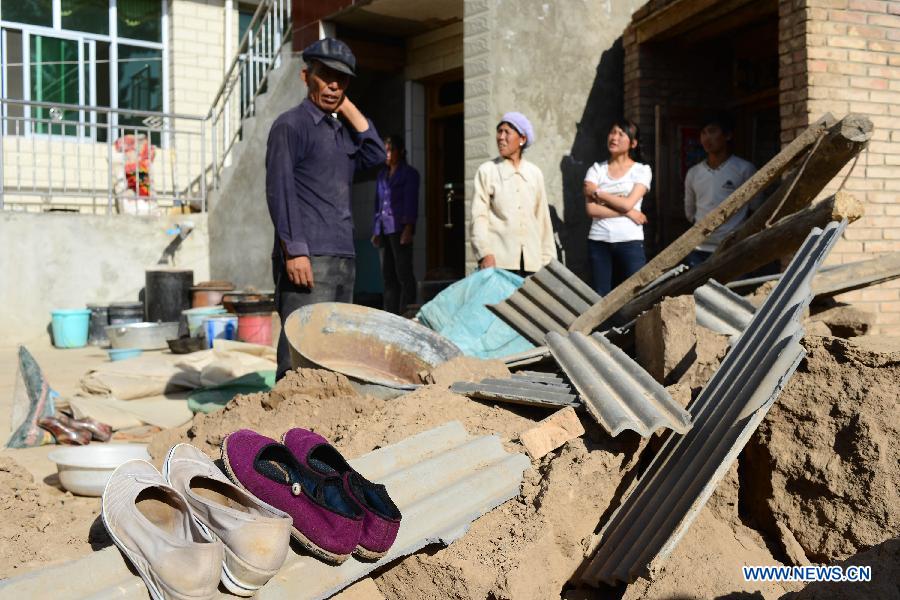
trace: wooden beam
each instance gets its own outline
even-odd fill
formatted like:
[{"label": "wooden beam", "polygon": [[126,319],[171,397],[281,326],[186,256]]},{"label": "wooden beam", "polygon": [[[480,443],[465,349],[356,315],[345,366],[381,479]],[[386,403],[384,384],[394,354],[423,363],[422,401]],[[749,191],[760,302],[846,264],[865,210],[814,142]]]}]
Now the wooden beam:
[{"label": "wooden beam", "polygon": [[641,289],[675,266],[696,247],[705,241],[708,235],[734,215],[746,204],[803,156],[816,141],[836,121],[829,112],[809,127],[728,197],[725,201],[698,223],[693,226],[639,270],[575,320],[569,328],[570,331],[578,331],[588,334],[603,323],[638,295]]},{"label": "wooden beam", "polygon": [[812,283],[813,292],[816,297],[832,296],[875,285],[895,279],[900,278],[900,252],[894,252],[871,259],[842,265],[833,269],[818,273]]},{"label": "wooden beam", "polygon": [[621,310],[622,316],[629,319],[650,308],[664,297],[691,293],[712,278],[724,284],[772,261],[794,253],[800,246],[814,227],[823,227],[832,221],[839,221],[846,219],[850,222],[857,220],[864,214],[863,204],[847,192],[839,192],[812,206],[788,216],[772,227],[747,238],[719,255],[710,258],[696,267],[654,288],[632,301]]},{"label": "wooden beam", "polygon": [[637,22],[635,28],[638,44],[667,39],[701,27],[711,22],[715,22],[743,6],[750,3],[759,4],[759,0],[676,0],[660,10]]},{"label": "wooden beam", "polygon": [[[764,229],[767,223],[775,222],[809,205],[815,198],[846,164],[855,158],[866,146],[872,136],[874,127],[870,119],[863,115],[849,114],[829,130],[808,156],[804,165],[798,166],[797,171],[788,175],[777,190],[737,229],[719,245],[716,253],[720,253],[736,243]],[[801,168],[803,172],[795,182],[796,174]]]}]

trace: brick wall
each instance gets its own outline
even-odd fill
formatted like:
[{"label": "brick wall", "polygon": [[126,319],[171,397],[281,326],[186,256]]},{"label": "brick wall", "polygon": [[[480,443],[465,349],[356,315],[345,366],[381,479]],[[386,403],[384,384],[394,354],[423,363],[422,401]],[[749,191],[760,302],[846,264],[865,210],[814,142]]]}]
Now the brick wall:
[{"label": "brick wall", "polygon": [[407,43],[406,62],[404,77],[409,80],[418,80],[464,66],[463,65],[463,22],[458,22],[408,39]]},{"label": "brick wall", "polygon": [[224,53],[225,17],[223,0],[174,0],[170,9],[169,53],[170,67],[170,111],[190,115],[205,115],[209,110],[212,99],[222,82],[226,57]]},{"label": "brick wall", "polygon": [[[882,253],[900,251],[900,3],[886,0],[795,0],[781,2],[783,35],[780,40],[783,72],[782,121],[784,133],[789,135],[826,111],[839,117],[851,112],[867,114],[875,126],[873,138],[843,186],[864,202],[866,216],[849,227],[829,258],[832,265],[871,258]],[[839,301],[850,302],[876,314],[876,333],[900,335],[900,281],[893,281],[838,297]],[[848,166],[822,193],[833,193],[850,170]]]},{"label": "brick wall", "polygon": [[[782,145],[790,141],[812,121],[828,111],[839,118],[850,112],[867,114],[877,128],[867,151],[861,157],[843,187],[865,203],[866,216],[849,228],[829,258],[829,264],[840,264],[870,258],[881,253],[900,251],[900,79],[900,3],[888,0],[780,0],[778,5],[779,103]],[[697,61],[711,60],[705,56],[686,56],[674,45],[638,44],[633,25],[624,33],[625,59],[625,109],[648,133],[654,130],[654,105],[715,106],[717,100],[708,95],[694,96],[691,89],[714,90],[713,82],[699,80],[697,74],[709,67],[697,68]],[[900,280],[840,296],[839,301],[854,303],[876,315],[875,333],[900,335]],[[668,4],[667,0],[654,0],[635,13],[633,23]],[[823,192],[823,196],[836,190],[851,170],[848,165]],[[652,135],[644,137],[645,147],[652,152]]]}]

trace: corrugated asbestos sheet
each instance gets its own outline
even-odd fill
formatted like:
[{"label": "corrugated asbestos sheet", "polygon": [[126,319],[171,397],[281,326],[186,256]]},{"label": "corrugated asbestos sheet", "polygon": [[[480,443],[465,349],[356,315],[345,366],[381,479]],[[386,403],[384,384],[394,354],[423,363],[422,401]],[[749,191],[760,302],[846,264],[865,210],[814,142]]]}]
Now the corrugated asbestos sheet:
[{"label": "corrugated asbestos sheet", "polygon": [[569,325],[582,313],[599,300],[600,296],[578,277],[554,258],[550,263],[528,278],[520,288],[504,301],[493,305],[488,305],[489,309],[522,335],[538,346],[543,345],[546,333],[550,331],[565,333]]},{"label": "corrugated asbestos sheet", "polygon": [[449,388],[453,392],[483,400],[556,408],[578,405],[577,398],[570,386],[562,377],[546,373],[523,371],[514,374],[509,378],[501,379],[493,378],[485,379],[478,383],[460,382],[455,383]]},{"label": "corrugated asbestos sheet", "polygon": [[594,585],[603,582],[632,581],[638,576],[655,571],[675,547],[769,409],[803,357],[801,317],[812,296],[810,283],[819,266],[840,236],[846,224],[831,223],[825,230],[814,229],[797,252],[780,282],[757,312],[700,395],[690,407],[694,427],[685,435],[670,435],[653,458],[647,469],[601,531],[598,552],[582,576],[585,581]]},{"label": "corrugated asbestos sheet", "polygon": [[667,427],[681,433],[688,431],[691,426],[690,415],[641,367],[619,348],[598,333],[587,336],[574,331],[565,336],[550,331],[547,335],[547,343],[555,359],[576,388],[590,414],[614,437],[626,429],[634,430],[644,437],[648,437],[661,427]]},{"label": "corrugated asbestos sheet", "polygon": [[549,357],[551,352],[543,345],[533,349],[510,355],[501,358],[506,365],[510,369],[538,363]]},{"label": "corrugated asbestos sheet", "polygon": [[711,278],[706,284],[696,289],[693,294],[695,301],[697,323],[716,332],[731,336],[733,341],[742,333],[750,322],[756,309],[750,302]]},{"label": "corrugated asbestos sheet", "polygon": [[[262,599],[319,599],[326,598],[384,565],[434,543],[449,544],[462,536],[474,520],[519,493],[523,473],[531,464],[527,456],[505,452],[497,436],[470,437],[459,422],[452,422],[350,461],[368,479],[384,482],[404,516],[397,540],[387,556],[376,562],[361,562],[352,558],[336,568],[313,558],[291,552],[284,567],[255,597]],[[41,598],[50,595],[74,599],[148,598],[147,590],[141,579],[132,573],[115,547],[109,547],[84,558],[0,582],[0,598]],[[220,593],[220,598],[234,598]]]},{"label": "corrugated asbestos sheet", "polygon": [[[487,307],[518,332],[538,346],[543,346],[546,334],[552,331],[565,335],[570,325],[585,311],[602,298],[583,281],[554,258],[550,263],[525,280],[524,284],[504,301]],[[682,264],[664,273],[641,291],[646,291],[686,271],[687,267]]]}]

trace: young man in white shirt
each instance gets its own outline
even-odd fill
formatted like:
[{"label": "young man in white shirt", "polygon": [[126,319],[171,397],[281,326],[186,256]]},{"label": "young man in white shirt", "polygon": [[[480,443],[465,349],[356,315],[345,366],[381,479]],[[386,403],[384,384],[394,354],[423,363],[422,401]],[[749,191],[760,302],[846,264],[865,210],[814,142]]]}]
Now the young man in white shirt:
[{"label": "young man in white shirt", "polygon": [[[700,133],[700,141],[707,155],[706,159],[690,168],[685,176],[685,195],[684,202],[685,214],[689,222],[696,223],[717,207],[733,192],[756,172],[756,168],[749,162],[732,154],[733,122],[728,115],[717,115],[706,119]],[[746,204],[727,221],[720,226],[699,246],[686,257],[685,264],[692,268],[709,258],[724,238],[741,224],[748,214],[748,208]]]}]

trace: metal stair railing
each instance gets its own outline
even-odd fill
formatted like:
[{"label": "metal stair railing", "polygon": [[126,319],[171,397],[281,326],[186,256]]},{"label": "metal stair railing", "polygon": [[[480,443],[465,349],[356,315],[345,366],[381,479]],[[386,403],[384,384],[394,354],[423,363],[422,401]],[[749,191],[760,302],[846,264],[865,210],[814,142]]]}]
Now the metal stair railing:
[{"label": "metal stair railing", "polygon": [[218,189],[221,171],[230,161],[235,144],[241,139],[244,120],[255,115],[258,96],[264,93],[270,72],[279,66],[281,49],[290,40],[291,28],[291,0],[262,0],[241,40],[236,53],[213,100],[208,116],[211,123],[212,163],[203,175],[210,175],[212,189]]}]

